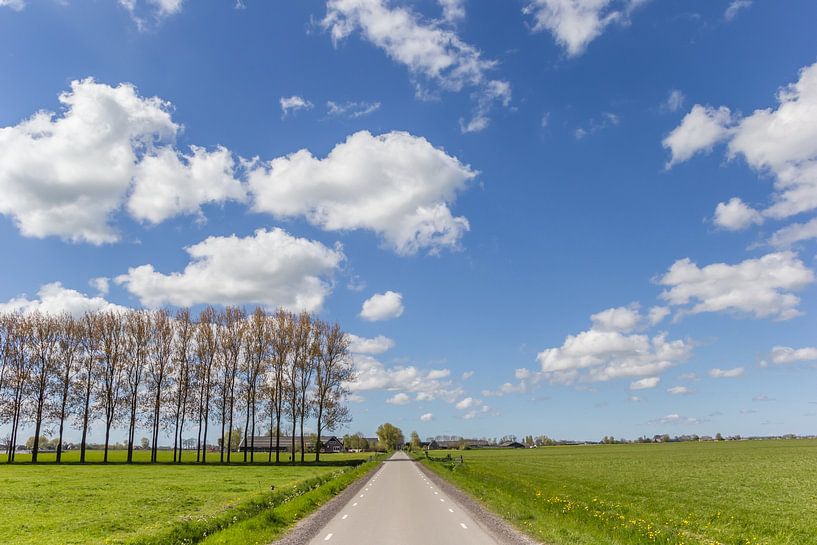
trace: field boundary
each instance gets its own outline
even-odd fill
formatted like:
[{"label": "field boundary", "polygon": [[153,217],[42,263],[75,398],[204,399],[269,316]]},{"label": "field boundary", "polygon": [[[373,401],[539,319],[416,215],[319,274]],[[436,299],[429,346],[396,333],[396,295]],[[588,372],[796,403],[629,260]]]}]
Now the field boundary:
[{"label": "field boundary", "polygon": [[548,545],[535,539],[523,532],[506,519],[488,508],[475,498],[452,482],[445,478],[443,472],[432,467],[431,464],[439,463],[415,457],[414,461],[425,475],[442,490],[457,501],[485,531],[496,538],[501,543],[509,545]]},{"label": "field boundary", "polygon": [[191,516],[173,523],[165,530],[154,534],[136,537],[126,542],[129,545],[189,545],[202,542],[241,523],[245,522],[265,513],[285,506],[289,503],[330,486],[334,482],[342,479],[350,474],[372,465],[350,482],[355,483],[378,465],[374,462],[364,462],[323,476],[314,477],[269,493],[240,502],[211,516],[205,517]]}]

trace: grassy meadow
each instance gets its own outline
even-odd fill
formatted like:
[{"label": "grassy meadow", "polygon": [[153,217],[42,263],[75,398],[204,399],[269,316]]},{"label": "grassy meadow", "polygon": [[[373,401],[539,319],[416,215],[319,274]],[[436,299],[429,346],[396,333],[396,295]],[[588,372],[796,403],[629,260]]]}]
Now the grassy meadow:
[{"label": "grassy meadow", "polygon": [[[28,464],[26,456],[17,454],[15,465],[0,464],[0,541],[22,545],[48,544],[167,543],[186,541],[193,544],[218,530],[245,519],[251,519],[266,511],[275,512],[279,524],[266,531],[277,530],[296,519],[305,511],[297,510],[282,518],[277,513],[286,502],[332,485],[332,481],[348,479],[362,469],[351,469],[367,458],[367,454],[323,454],[320,464],[267,466],[267,454],[256,455],[256,464],[241,464],[244,455],[237,455],[231,465],[217,465],[218,453],[208,453],[208,465],[171,464],[171,452],[160,452],[160,464],[148,464],[150,451],[136,451],[136,464],[125,465],[125,451],[111,451],[108,458],[115,463],[101,464],[102,451],[91,451],[88,457],[90,464],[77,465],[78,451],[64,452],[63,464],[46,463],[54,458],[53,454],[40,455],[44,463]],[[195,460],[195,452],[185,454],[185,459]],[[307,460],[313,461],[315,455],[307,455]],[[249,539],[234,542],[250,543]]]},{"label": "grassy meadow", "polygon": [[648,544],[693,545],[817,545],[817,441],[795,440],[546,447],[537,449],[449,451],[432,452],[431,456],[462,455],[466,463],[452,466],[437,462],[424,462],[433,470],[466,490],[495,512],[502,515],[531,536],[554,545]]}]

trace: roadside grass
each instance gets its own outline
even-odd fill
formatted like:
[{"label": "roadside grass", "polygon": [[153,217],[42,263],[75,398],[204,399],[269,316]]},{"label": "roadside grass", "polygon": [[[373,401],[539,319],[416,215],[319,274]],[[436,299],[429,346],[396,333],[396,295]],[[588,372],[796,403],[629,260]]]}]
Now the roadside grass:
[{"label": "roadside grass", "polygon": [[[125,465],[125,452],[112,450],[109,457],[116,463],[78,465],[78,453],[68,451],[65,464],[43,463],[23,463],[19,454],[15,464],[0,464],[0,541],[22,545],[150,543],[152,537],[164,537],[158,543],[171,543],[172,532],[194,531],[211,523],[214,529],[260,513],[257,503],[280,502],[280,498],[297,496],[299,485],[311,488],[366,460],[367,454],[323,454],[321,462],[302,465],[268,465],[266,455],[261,456],[264,463],[217,465],[218,453],[208,453],[208,465],[171,464],[172,453],[160,451],[160,464],[149,464],[149,451],[137,451],[137,464]],[[89,460],[102,461],[102,452],[89,452]]]},{"label": "roadside grass", "polygon": [[[554,545],[622,545],[645,544],[688,545],[817,545],[817,440],[793,440],[549,447],[519,450],[475,450],[453,453],[465,457],[462,465],[423,461],[426,466],[454,483],[531,536]],[[431,452],[432,456],[445,456],[446,451]]]},{"label": "roadside grass", "polygon": [[204,545],[260,545],[268,543],[283,536],[293,525],[328,501],[358,479],[375,469],[380,461],[373,461],[344,472],[316,487],[302,489],[302,493],[286,501],[263,510],[251,518],[238,522],[220,532],[213,534],[201,542]]}]

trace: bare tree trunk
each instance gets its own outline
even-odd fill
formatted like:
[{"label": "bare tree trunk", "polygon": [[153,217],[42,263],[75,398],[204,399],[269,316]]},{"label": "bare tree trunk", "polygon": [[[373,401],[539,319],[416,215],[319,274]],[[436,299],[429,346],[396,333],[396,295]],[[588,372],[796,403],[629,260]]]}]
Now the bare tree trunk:
[{"label": "bare tree trunk", "polygon": [[178,459],[178,463],[182,463],[182,456],[184,452],[184,444],[183,433],[185,420],[185,416],[187,408],[187,385],[185,388],[185,392],[183,397],[181,415],[180,419],[179,434],[180,451]]},{"label": "bare tree trunk", "polygon": [[205,388],[204,381],[202,381],[199,398],[198,419],[198,429],[197,444],[196,459],[196,463],[200,462],[201,445],[202,433],[203,415],[204,389]]},{"label": "bare tree trunk", "polygon": [[105,443],[104,448],[103,462],[106,463],[108,462],[108,451],[109,447],[110,429],[111,427],[110,423],[106,421]]},{"label": "bare tree trunk", "polygon": [[80,463],[85,463],[86,458],[87,433],[89,420],[90,402],[92,379],[90,375],[90,366],[88,369],[89,374],[87,378],[83,416],[80,456]]},{"label": "bare tree trunk", "polygon": [[231,448],[232,434],[234,419],[233,421],[234,405],[234,385],[231,383],[230,403],[229,408],[229,426],[227,446],[227,463],[229,464],[231,461]]},{"label": "bare tree trunk", "polygon": [[172,461],[175,463],[177,460],[177,451],[179,436],[179,427],[181,404],[181,384],[177,387],[179,388],[177,397],[176,410],[174,421],[174,433],[173,456]]},{"label": "bare tree trunk", "polygon": [[16,455],[16,448],[20,418],[22,407],[22,401],[23,385],[22,380],[18,380],[16,387],[13,410],[12,425],[12,436],[9,447],[9,453],[7,458],[7,462],[10,463],[14,462]]},{"label": "bare tree trunk", "polygon": [[272,409],[270,412],[270,426],[269,431],[270,443],[270,447],[268,459],[268,463],[272,463],[272,445],[271,447],[272,442],[274,423],[274,417]]},{"label": "bare tree trunk", "polygon": [[320,461],[321,434],[322,432],[322,410],[319,408],[317,416],[317,421],[316,425],[317,435],[315,453],[315,461],[316,463]]},{"label": "bare tree trunk", "polygon": [[152,442],[151,463],[157,463],[158,444],[159,421],[161,404],[161,381],[163,377],[160,377],[160,384],[157,388],[157,392],[155,400],[154,410],[153,433]]},{"label": "bare tree trunk", "polygon": [[[45,385],[41,385],[39,390],[35,420],[35,435],[31,461],[32,463],[36,463],[38,459],[39,445],[39,437],[41,429],[43,407],[45,399]],[[46,375],[44,371],[42,375]],[[43,380],[47,380],[46,376]]]},{"label": "bare tree trunk", "polygon": [[67,400],[68,396],[68,390],[69,382],[68,371],[67,369],[64,381],[59,421],[60,419],[58,442],[56,454],[56,463],[61,463],[62,448],[63,440],[64,424]]},{"label": "bare tree trunk", "polygon": [[304,463],[305,459],[305,451],[304,428],[304,417],[302,412],[300,416],[300,445],[301,449],[300,458],[301,463]]},{"label": "bare tree trunk", "polygon": [[210,396],[209,372],[208,374],[206,390],[206,399],[204,407],[204,429],[202,451],[202,456],[201,463],[206,465],[207,441],[208,426],[209,414],[209,394]]},{"label": "bare tree trunk", "polygon": [[249,426],[250,412],[250,408],[249,389],[248,392],[247,399],[246,416],[244,430],[244,442],[243,463],[247,463],[248,453],[248,436]]},{"label": "bare tree trunk", "polygon": [[254,451],[255,453],[254,444],[255,431],[256,415],[256,411],[255,392],[253,392],[252,407],[252,419],[251,440],[251,449],[250,462],[254,464]]},{"label": "bare tree trunk", "polygon": [[280,393],[277,404],[276,415],[276,428],[275,432],[276,442],[276,464],[280,464],[280,441],[281,431],[280,422],[282,410],[282,401]]},{"label": "bare tree trunk", "polygon": [[135,436],[136,418],[136,412],[137,406],[136,395],[134,395],[131,400],[129,429],[127,453],[127,463],[132,463],[133,459],[133,449]]},{"label": "bare tree trunk", "polygon": [[[222,391],[221,423],[221,433],[220,456],[220,463],[224,463],[225,446],[224,442],[226,425],[226,413],[227,401],[226,390],[227,390],[226,381],[227,379],[225,375],[225,382]],[[229,453],[228,455],[228,462],[229,460]]]}]

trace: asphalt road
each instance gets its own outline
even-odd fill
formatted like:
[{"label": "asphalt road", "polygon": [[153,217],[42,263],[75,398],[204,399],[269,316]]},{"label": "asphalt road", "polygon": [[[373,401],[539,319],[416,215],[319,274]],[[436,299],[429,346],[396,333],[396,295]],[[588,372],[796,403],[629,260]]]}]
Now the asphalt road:
[{"label": "asphalt road", "polygon": [[497,541],[481,528],[463,508],[426,478],[414,462],[404,452],[397,452],[372,476],[366,484],[326,525],[310,543],[310,545],[450,545],[456,544],[497,545]]}]

